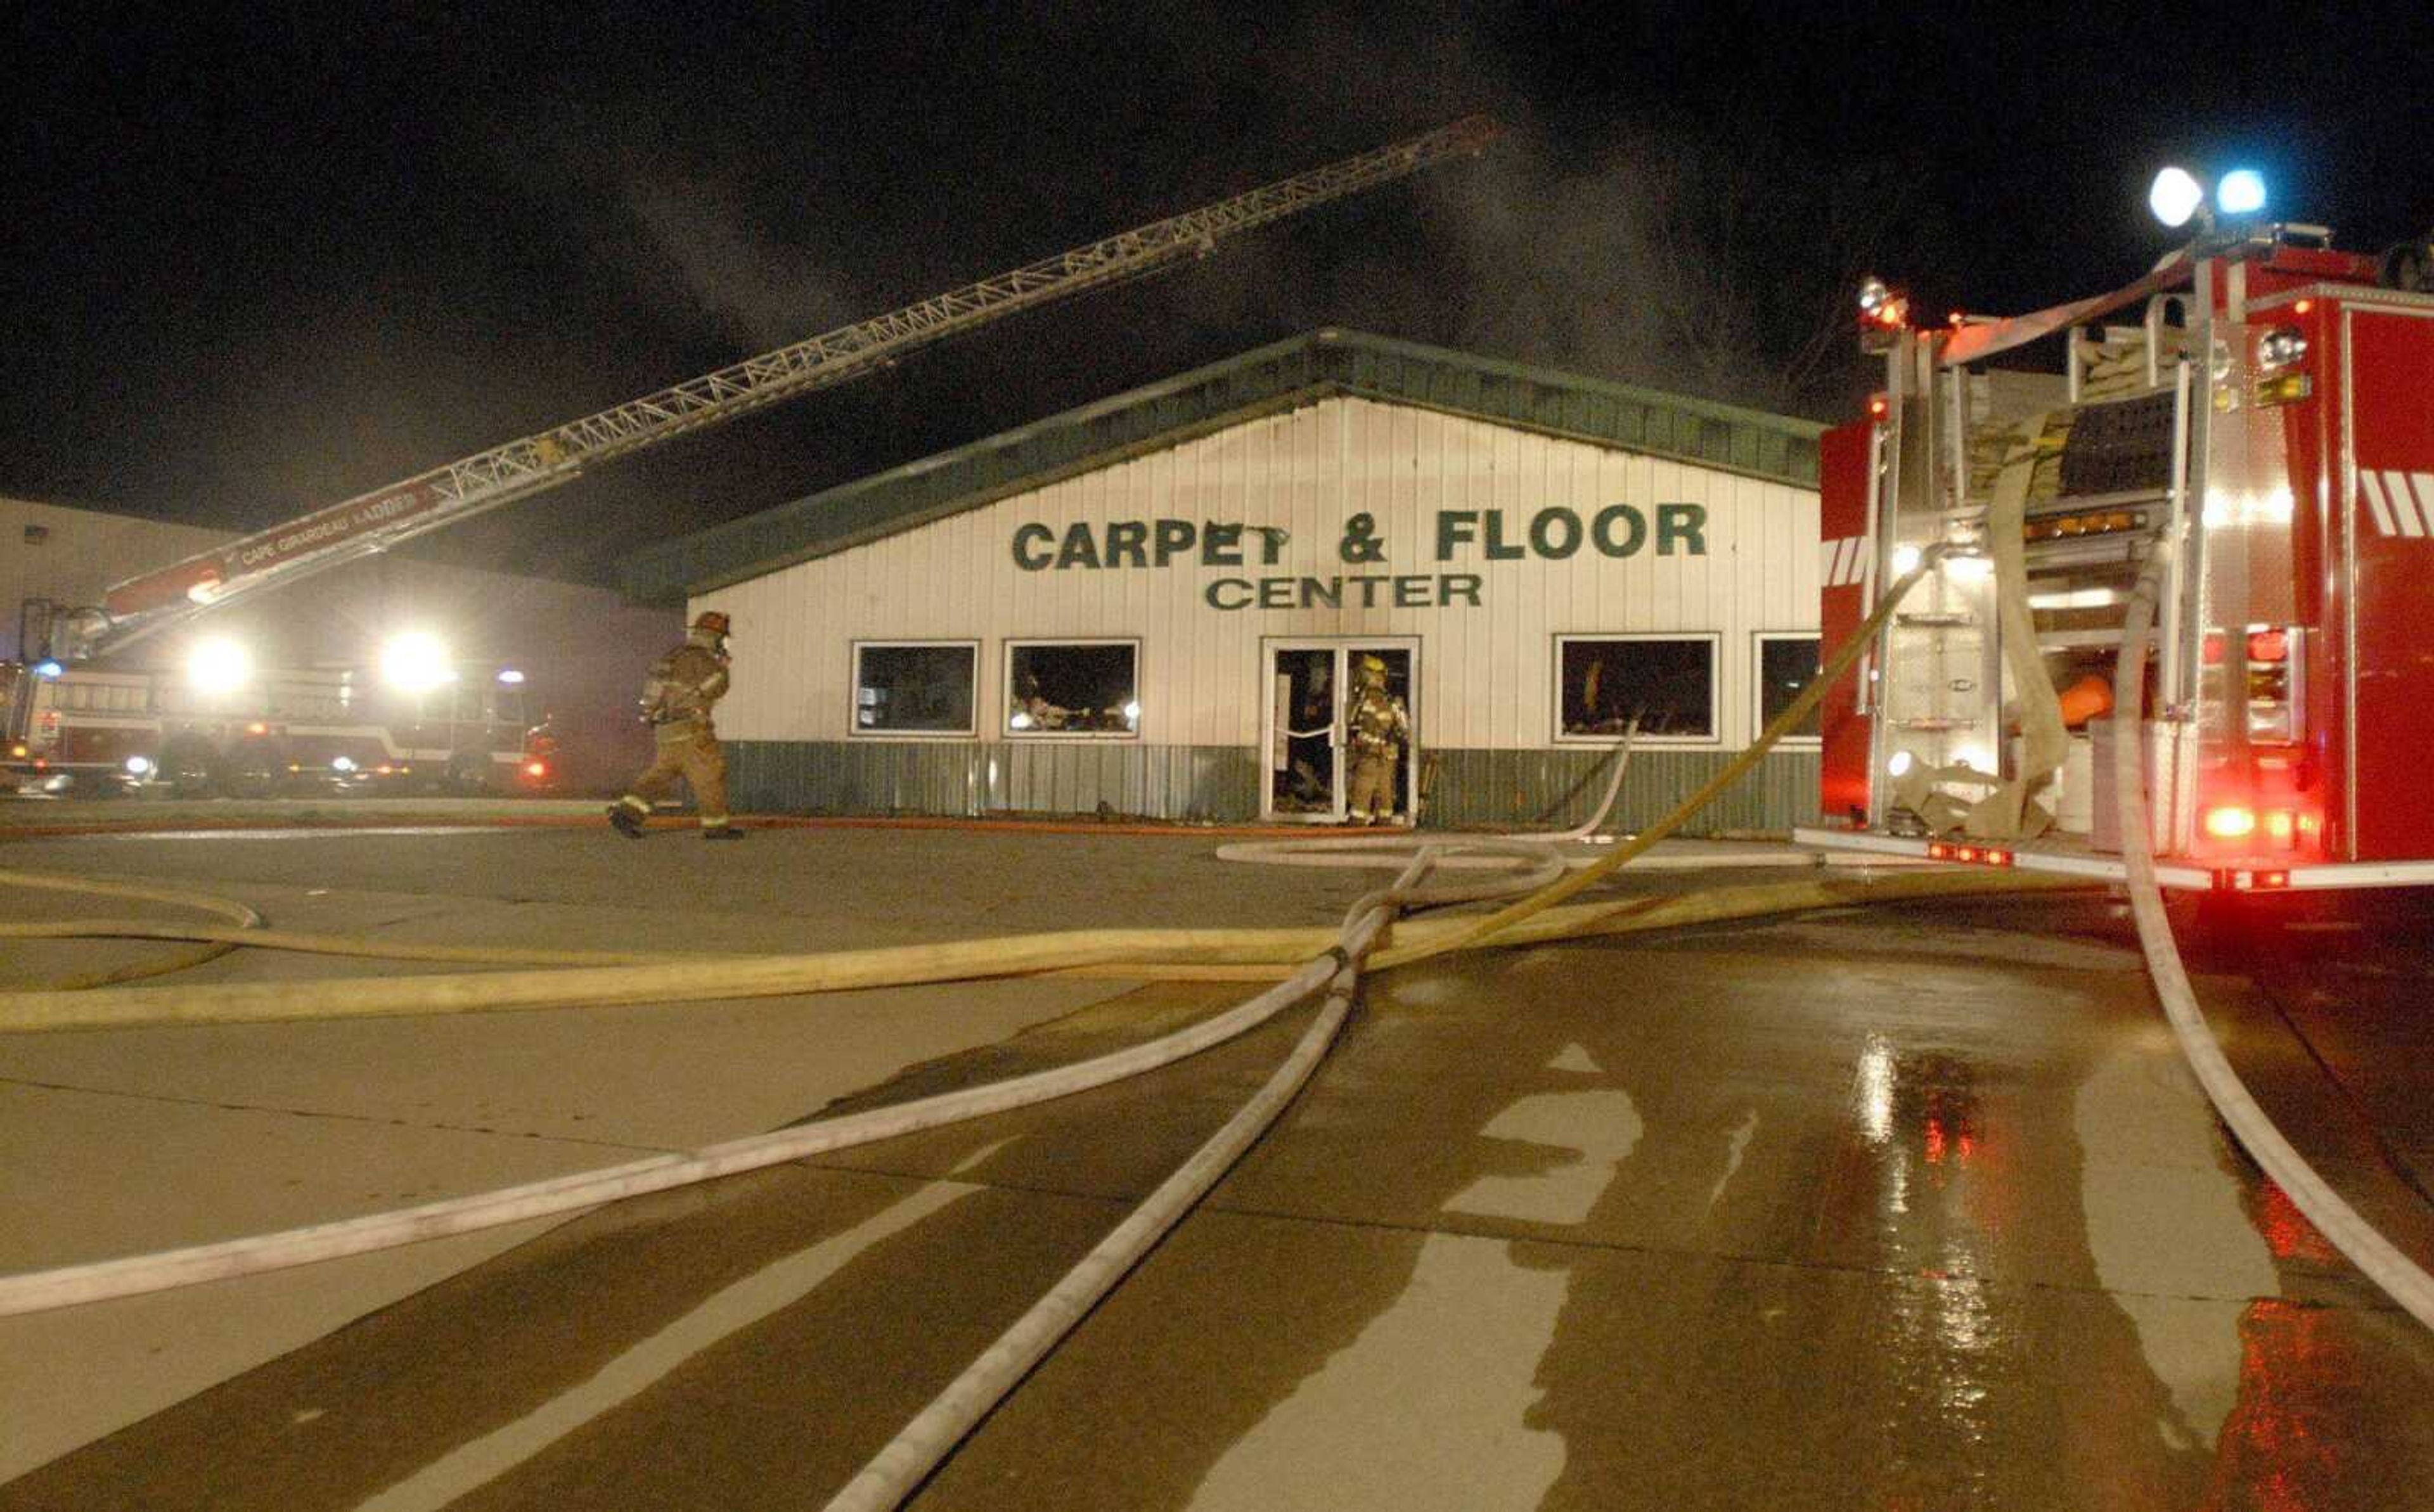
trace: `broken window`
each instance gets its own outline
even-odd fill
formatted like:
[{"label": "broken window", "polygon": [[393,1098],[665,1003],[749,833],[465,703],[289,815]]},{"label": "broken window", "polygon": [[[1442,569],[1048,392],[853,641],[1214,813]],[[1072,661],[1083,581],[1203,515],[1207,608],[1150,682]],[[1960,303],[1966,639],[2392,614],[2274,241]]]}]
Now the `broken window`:
[{"label": "broken window", "polygon": [[1008,646],[1006,733],[1011,737],[1067,735],[1127,737],[1137,734],[1140,711],[1138,696],[1138,644],[1131,641],[1084,641],[1076,642],[1013,642]]},{"label": "broken window", "polygon": [[913,734],[973,736],[975,731],[977,642],[937,643],[856,643],[854,647],[855,685],[851,733],[858,735]]},{"label": "broken window", "polygon": [[[1757,639],[1758,729],[1765,729],[1799,694],[1819,671],[1820,638],[1811,635],[1760,634]],[[1821,729],[1819,709],[1814,707],[1786,733],[1786,739],[1817,739]]]},{"label": "broken window", "polygon": [[1714,741],[1718,737],[1716,688],[1716,637],[1559,637],[1559,739],[1619,739],[1637,719],[1638,739],[1682,741]]}]

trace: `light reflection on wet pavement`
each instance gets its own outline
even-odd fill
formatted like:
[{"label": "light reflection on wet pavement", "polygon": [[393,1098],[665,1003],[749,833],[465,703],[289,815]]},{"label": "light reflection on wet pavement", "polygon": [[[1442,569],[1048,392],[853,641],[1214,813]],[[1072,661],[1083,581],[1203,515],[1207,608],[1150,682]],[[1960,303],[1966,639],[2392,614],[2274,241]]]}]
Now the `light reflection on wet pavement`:
[{"label": "light reflection on wet pavement", "polygon": [[[1957,934],[1913,911],[1466,960],[1384,985],[1289,1119],[922,1491],[916,1508],[1432,1508],[2388,1509],[2434,1504],[2434,1340],[2378,1298],[2230,1145],[2159,1032],[2136,964],[2096,911],[2074,941],[2029,936],[2007,957],[2002,917],[1980,912]],[[1156,1079],[584,1222],[0,1491],[0,1506],[74,1506],[96,1489],[160,1491],[146,1505],[346,1506],[497,1424],[533,1411],[763,1252],[799,1248],[955,1169],[988,1189],[841,1269],[838,1280],[460,1505],[812,1506],[1233,1108],[1299,1026],[1289,1023]],[[2418,1149],[2425,1127],[2369,1130],[2268,1005],[2231,993],[2220,1016],[2236,1059],[2291,1133],[2421,1257],[2434,1254],[2434,1216],[2384,1149]],[[1076,1058],[1129,1032],[1109,1011],[921,1074],[920,1090]],[[295,1437],[237,1429],[305,1400],[329,1409],[311,1460]],[[2370,1046],[2376,1013],[2414,1034],[2405,970],[2344,1028]],[[203,1492],[161,1468],[207,1453],[221,1459]],[[482,1371],[481,1401],[446,1401],[452,1369]],[[582,1299],[624,1299],[592,1319]]]}]

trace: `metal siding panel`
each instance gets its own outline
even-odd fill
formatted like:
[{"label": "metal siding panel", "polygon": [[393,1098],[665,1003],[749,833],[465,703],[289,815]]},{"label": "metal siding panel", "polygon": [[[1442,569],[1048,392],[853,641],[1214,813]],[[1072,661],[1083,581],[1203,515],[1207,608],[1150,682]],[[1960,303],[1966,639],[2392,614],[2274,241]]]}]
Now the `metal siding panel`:
[{"label": "metal siding panel", "polygon": [[[1107,634],[1141,640],[1145,735],[1165,749],[1238,749],[1256,800],[1260,637],[1397,630],[1421,635],[1425,750],[1540,746],[1551,738],[1552,632],[1718,630],[1728,731],[1743,723],[1748,631],[1794,627],[1775,620],[1778,578],[1812,605],[1816,564],[1795,549],[1783,564],[1778,502],[1813,514],[1814,494],[1714,480],[1727,476],[1407,406],[1343,396],[1173,447],[737,586],[754,620],[788,627],[766,640],[752,637],[730,726],[740,736],[827,739],[842,733],[848,704],[846,642],[852,637],[981,638],[981,728],[995,737],[1002,714],[1003,639],[1010,635]],[[1294,543],[1279,572],[1333,570],[1343,518],[1363,508],[1379,515],[1396,569],[1481,569],[1491,596],[1484,609],[1213,613],[1199,601],[1208,570],[1022,573],[1005,550],[1015,522],[1174,517],[1288,520]],[[1571,502],[1585,519],[1607,502],[1632,502],[1648,518],[1652,539],[1637,556],[1618,565],[1586,548],[1568,563],[1434,562],[1429,523],[1437,508],[1502,508],[1512,535],[1548,502]],[[1654,503],[1684,499],[1709,502],[1712,558],[1655,558]],[[1140,768],[1088,746],[1127,774],[1092,780],[1131,805],[1152,790]],[[961,767],[924,780],[963,806],[989,776]],[[1724,586],[1755,567],[1757,586]]]},{"label": "metal siding panel", "polygon": [[[1586,821],[1611,777],[1611,751],[1588,748],[1526,751],[1455,748],[1433,752],[1424,823],[1429,828],[1562,828]],[[1773,752],[1695,820],[1685,833],[1708,834],[1727,830],[1780,830],[1814,819],[1818,757],[1813,751]],[[1671,810],[1732,758],[1727,752],[1645,749],[1633,753],[1631,770],[1607,826],[1628,831],[1645,826]]]},{"label": "metal siding panel", "polygon": [[728,749],[737,810],[746,813],[917,814],[975,815],[998,810],[1051,815],[1090,814],[1105,801],[1110,813],[1122,816],[1240,823],[1255,818],[1259,802],[1255,754],[1231,748],[986,742],[732,741]]}]

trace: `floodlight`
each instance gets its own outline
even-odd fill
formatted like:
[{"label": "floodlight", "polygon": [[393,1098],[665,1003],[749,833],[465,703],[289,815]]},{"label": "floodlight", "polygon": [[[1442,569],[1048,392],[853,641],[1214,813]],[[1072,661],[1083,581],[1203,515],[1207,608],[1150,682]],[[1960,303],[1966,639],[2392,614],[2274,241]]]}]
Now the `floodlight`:
[{"label": "floodlight", "polygon": [[35,677],[45,680],[56,680],[63,674],[64,669],[62,664],[55,659],[46,658],[34,664],[31,670]]},{"label": "floodlight", "polygon": [[197,644],[189,655],[187,670],[189,682],[198,691],[209,693],[228,692],[244,686],[252,679],[252,663],[250,654],[241,643],[226,637],[213,637]]},{"label": "floodlight", "polygon": [[496,681],[502,685],[510,686],[522,685],[525,680],[525,675],[522,671],[510,668],[502,670],[496,675]]},{"label": "floodlight", "polygon": [[2240,168],[2225,174],[2216,187],[2217,209],[2226,216],[2248,216],[2263,211],[2267,200],[2266,184],[2260,174],[2252,169]]},{"label": "floodlight", "polygon": [[386,682],[403,691],[420,692],[442,686],[456,677],[446,648],[435,637],[423,632],[409,632],[392,637],[381,651],[381,671]]},{"label": "floodlight", "polygon": [[2177,166],[2168,166],[2157,174],[2151,188],[2149,203],[2153,215],[2167,228],[2177,229],[2185,225],[2203,206],[2204,195],[2203,187],[2189,172]]}]

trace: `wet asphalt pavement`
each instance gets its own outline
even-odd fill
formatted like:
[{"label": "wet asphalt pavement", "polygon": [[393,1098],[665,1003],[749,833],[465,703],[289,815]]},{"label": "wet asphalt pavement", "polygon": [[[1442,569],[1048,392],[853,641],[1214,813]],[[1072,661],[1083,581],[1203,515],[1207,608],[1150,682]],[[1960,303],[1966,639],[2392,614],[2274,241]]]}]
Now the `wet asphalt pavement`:
[{"label": "wet asphalt pavement", "polygon": [[[2380,1298],[2234,1148],[2179,1062],[2116,909],[2086,899],[1890,909],[1437,961],[1375,982],[1349,1032],[1287,1118],[909,1504],[917,1508],[2403,1508],[2434,1505],[2434,1338]],[[1053,1104],[592,1214],[0,1487],[0,1508],[814,1507],[1252,1093],[1307,1021],[1301,1014],[1154,1077]],[[2265,954],[2199,983],[2235,1064],[2304,1153],[2421,1264],[2434,1260],[2433,958],[2414,943],[2417,917],[2276,934]],[[1234,1000],[1235,990],[1150,985],[983,1049],[930,1062],[829,1112],[1077,1060]]]}]

